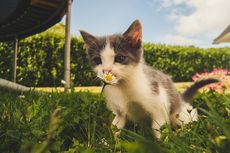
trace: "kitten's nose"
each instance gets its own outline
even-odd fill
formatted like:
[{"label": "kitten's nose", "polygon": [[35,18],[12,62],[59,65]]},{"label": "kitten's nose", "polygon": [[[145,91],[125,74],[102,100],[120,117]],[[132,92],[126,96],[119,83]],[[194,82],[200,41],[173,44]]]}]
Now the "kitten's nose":
[{"label": "kitten's nose", "polygon": [[112,68],[108,67],[107,68],[103,68],[102,72],[103,70],[103,73],[107,72],[111,72],[112,70]]}]

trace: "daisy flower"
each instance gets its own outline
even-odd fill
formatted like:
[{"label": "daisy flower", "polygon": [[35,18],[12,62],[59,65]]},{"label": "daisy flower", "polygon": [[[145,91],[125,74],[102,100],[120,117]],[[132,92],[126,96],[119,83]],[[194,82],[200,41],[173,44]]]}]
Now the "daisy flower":
[{"label": "daisy flower", "polygon": [[104,81],[105,83],[110,84],[116,84],[117,83],[117,79],[115,75],[113,73],[109,72],[104,72],[106,73],[101,73],[103,74],[96,76],[98,77]]}]

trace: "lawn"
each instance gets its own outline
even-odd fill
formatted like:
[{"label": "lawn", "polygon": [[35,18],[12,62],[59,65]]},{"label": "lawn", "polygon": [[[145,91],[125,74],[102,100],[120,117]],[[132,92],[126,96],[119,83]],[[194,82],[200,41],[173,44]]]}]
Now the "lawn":
[{"label": "lawn", "polygon": [[[78,92],[80,91],[84,92],[85,90],[85,92],[89,91],[93,93],[101,93],[102,87],[98,86],[87,86],[83,87],[76,87],[75,86],[74,91]],[[63,92],[64,90],[64,88],[62,87],[50,88],[52,87],[37,87],[39,88],[35,88],[35,90],[49,92]],[[178,91],[182,92],[188,88],[192,83],[193,82],[178,82],[180,83],[175,83],[175,85]],[[230,93],[230,89],[228,87],[225,91],[225,93]],[[230,82],[229,83],[230,85]]]},{"label": "lawn", "polygon": [[[123,153],[127,152],[140,153],[156,153],[160,152],[179,153],[212,153],[210,152],[226,153],[230,151],[230,94],[226,94],[213,92],[207,92],[198,94],[194,100],[193,105],[198,108],[200,116],[198,122],[194,122],[177,129],[174,129],[168,125],[161,127],[162,137],[160,141],[153,138],[152,131],[145,126],[141,126],[130,124],[128,130],[122,130],[120,137],[114,137],[114,132],[118,130],[111,125],[113,117],[112,113],[106,108],[104,97],[99,94],[101,89],[100,87],[83,87],[69,93],[62,92],[58,89],[53,90],[53,88],[40,89],[38,90],[49,91],[54,90],[51,92],[40,92],[18,93],[0,90],[0,150],[5,153],[16,152],[46,153],[50,152],[81,153],[81,152],[88,153],[114,153],[119,152]],[[176,84],[179,90],[183,90],[187,86],[187,82],[182,84]],[[94,92],[87,92],[88,89]]]}]

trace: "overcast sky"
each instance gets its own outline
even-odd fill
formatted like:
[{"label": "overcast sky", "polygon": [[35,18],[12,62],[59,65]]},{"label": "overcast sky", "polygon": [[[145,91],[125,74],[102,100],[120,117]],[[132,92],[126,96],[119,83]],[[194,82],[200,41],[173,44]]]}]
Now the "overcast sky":
[{"label": "overcast sky", "polygon": [[182,45],[194,45],[200,47],[211,47],[230,46],[230,44],[212,45],[212,41],[230,24],[230,0],[74,0],[72,10],[72,17],[71,32],[76,35],[79,35],[79,29],[85,30],[96,35],[106,35],[119,32],[124,32],[135,19],[139,19],[141,21],[143,28],[143,41],[147,42],[171,44]]}]

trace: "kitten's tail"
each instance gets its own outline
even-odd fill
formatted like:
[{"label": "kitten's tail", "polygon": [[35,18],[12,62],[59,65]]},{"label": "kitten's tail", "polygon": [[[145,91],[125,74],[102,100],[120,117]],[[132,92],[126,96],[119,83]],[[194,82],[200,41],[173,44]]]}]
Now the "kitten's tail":
[{"label": "kitten's tail", "polygon": [[191,101],[197,92],[198,90],[199,89],[206,85],[213,83],[220,82],[220,80],[212,78],[208,79],[202,80],[196,82],[185,91],[182,95],[183,99],[187,102],[191,102]]}]

